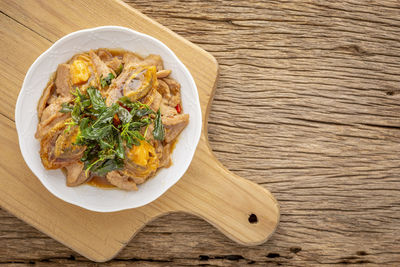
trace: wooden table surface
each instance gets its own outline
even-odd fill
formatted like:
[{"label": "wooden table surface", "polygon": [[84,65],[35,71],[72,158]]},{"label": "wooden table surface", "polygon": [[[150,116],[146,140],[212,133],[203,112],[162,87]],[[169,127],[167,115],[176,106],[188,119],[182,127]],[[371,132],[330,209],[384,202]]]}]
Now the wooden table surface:
[{"label": "wooden table surface", "polygon": [[[207,223],[195,217],[184,214],[172,214],[158,219],[146,226],[108,266],[142,265],[149,266],[207,265],[214,266],[273,265],[295,266],[352,264],[400,266],[400,260],[400,2],[395,0],[375,1],[211,1],[125,1],[130,5],[213,54],[220,64],[220,75],[209,121],[209,137],[212,148],[222,163],[233,172],[268,188],[279,201],[281,208],[281,219],[278,229],[267,243],[254,247],[244,247],[228,239]],[[96,265],[4,211],[0,209],[0,264],[10,265],[39,264],[45,266],[59,266],[63,264],[90,266]]]}]

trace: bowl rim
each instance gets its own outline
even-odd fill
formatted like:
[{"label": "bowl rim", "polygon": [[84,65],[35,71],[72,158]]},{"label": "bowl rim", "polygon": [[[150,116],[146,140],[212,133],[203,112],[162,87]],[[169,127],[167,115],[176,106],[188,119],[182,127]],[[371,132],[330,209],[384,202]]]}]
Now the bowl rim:
[{"label": "bowl rim", "polygon": [[[18,138],[20,151],[25,162],[31,171],[41,183],[51,194],[65,202],[78,206],[85,209],[97,212],[115,212],[140,207],[148,204],[154,201],[164,194],[182,178],[191,164],[201,136],[203,122],[202,121],[202,114],[198,91],[196,84],[190,72],[187,68],[170,48],[162,42],[154,37],[131,29],[126,27],[118,26],[98,26],[100,27],[89,28],[75,31],[63,36],[52,44],[48,49],[38,56],[34,62],[31,65],[25,75],[17,100],[15,107],[15,112],[14,116]],[[190,159],[187,166],[175,175],[175,177],[179,176],[176,180],[169,185],[163,190],[158,191],[150,200],[145,203],[141,203],[128,206],[122,206],[116,209],[107,207],[102,209],[84,206],[78,201],[69,199],[67,200],[58,195],[53,188],[42,181],[42,180],[31,167],[31,164],[27,154],[21,145],[22,137],[21,132],[23,127],[20,122],[22,110],[22,100],[28,79],[31,75],[31,74],[46,57],[49,54],[62,43],[76,35],[94,32],[103,30],[115,30],[128,32],[150,40],[160,46],[171,54],[174,61],[183,71],[195,93],[196,99],[193,100],[201,112],[196,112],[198,124],[200,125],[199,131],[195,131],[194,142],[193,144],[194,148],[191,152]]]}]

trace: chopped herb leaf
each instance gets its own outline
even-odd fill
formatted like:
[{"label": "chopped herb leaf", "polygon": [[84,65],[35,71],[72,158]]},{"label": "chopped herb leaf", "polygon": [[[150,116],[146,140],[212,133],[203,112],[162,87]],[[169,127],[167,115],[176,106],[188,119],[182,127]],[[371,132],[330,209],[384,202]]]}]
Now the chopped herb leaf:
[{"label": "chopped herb leaf", "polygon": [[101,95],[100,91],[96,88],[92,86],[91,85],[88,89],[87,87],[87,93],[89,94],[91,103],[94,110],[99,111],[104,110],[106,107],[105,102],[102,96]]},{"label": "chopped herb leaf", "polygon": [[117,70],[116,71],[117,76],[122,72],[123,68],[123,64],[120,64]]},{"label": "chopped herb leaf", "polygon": [[115,77],[112,73],[110,73],[106,76],[108,77],[102,77],[101,75],[100,79],[100,83],[102,88],[104,88],[111,84],[112,79],[116,78]]},{"label": "chopped herb leaf", "polygon": [[74,106],[73,106],[68,103],[62,103],[62,107],[60,111],[62,113],[70,113],[73,109]]},{"label": "chopped herb leaf", "polygon": [[156,117],[154,121],[154,126],[153,135],[156,140],[164,140],[164,127],[162,123],[160,109],[157,112]]}]

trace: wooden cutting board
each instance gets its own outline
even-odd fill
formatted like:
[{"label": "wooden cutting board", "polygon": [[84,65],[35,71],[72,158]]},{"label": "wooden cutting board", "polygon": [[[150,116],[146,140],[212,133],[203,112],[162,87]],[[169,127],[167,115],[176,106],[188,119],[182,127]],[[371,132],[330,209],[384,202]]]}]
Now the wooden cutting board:
[{"label": "wooden cutting board", "polygon": [[[100,2],[94,0],[70,1],[54,1],[1,1],[1,25],[6,25],[0,33],[2,48],[0,68],[0,91],[3,99],[7,99],[4,105],[0,105],[0,203],[2,207],[36,228],[88,258],[98,262],[110,260],[119,252],[146,223],[162,215],[172,212],[185,212],[197,215],[212,224],[231,239],[244,245],[256,245],[265,242],[274,231],[279,221],[279,206],[269,191],[254,183],[233,174],[220,164],[211,151],[207,137],[207,119],[218,73],[218,65],[214,57],[210,54],[132,8],[121,2],[114,1]],[[192,163],[182,179],[157,200],[143,207],[114,213],[102,213],[92,212],[64,202],[55,197],[46,190],[25,164],[19,150],[14,121],[14,107],[25,73],[34,60],[55,41],[64,35],[77,30],[102,25],[116,25],[128,27],[155,37],[170,47],[189,69],[198,87],[204,123],[201,139]]]}]

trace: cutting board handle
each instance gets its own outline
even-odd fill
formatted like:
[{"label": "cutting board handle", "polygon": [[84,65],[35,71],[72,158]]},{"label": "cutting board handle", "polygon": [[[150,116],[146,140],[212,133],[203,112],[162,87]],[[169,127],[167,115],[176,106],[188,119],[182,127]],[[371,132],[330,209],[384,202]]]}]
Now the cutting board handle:
[{"label": "cutting board handle", "polygon": [[200,142],[193,161],[187,172],[184,179],[171,189],[173,192],[175,207],[174,211],[182,211],[196,215],[204,219],[210,223],[231,239],[243,245],[256,245],[265,242],[268,238],[275,230],[279,221],[279,207],[277,202],[270,192],[261,186],[238,176],[232,173],[223,166],[214,156],[206,142]]}]

